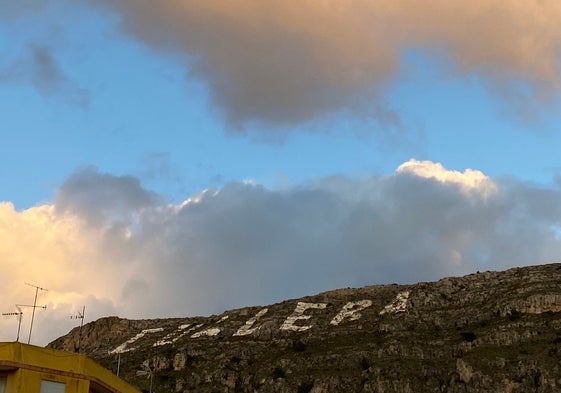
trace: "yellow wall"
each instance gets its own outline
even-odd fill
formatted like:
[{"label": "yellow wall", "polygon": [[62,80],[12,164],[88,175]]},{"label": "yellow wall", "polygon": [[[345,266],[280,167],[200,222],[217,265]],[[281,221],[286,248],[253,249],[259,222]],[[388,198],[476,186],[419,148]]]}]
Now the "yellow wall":
[{"label": "yellow wall", "polygon": [[37,347],[20,343],[0,343],[0,368],[14,371],[9,371],[7,380],[6,393],[34,393],[39,391],[41,380],[46,380],[56,382],[66,383],[66,393],[88,393],[90,385],[101,384],[114,393],[139,393],[139,391],[90,359],[83,355]]},{"label": "yellow wall", "polygon": [[65,383],[66,387],[65,393],[89,393],[89,381],[81,379],[47,373],[19,369],[13,373],[8,375],[6,393],[31,393],[40,391],[41,380]]}]

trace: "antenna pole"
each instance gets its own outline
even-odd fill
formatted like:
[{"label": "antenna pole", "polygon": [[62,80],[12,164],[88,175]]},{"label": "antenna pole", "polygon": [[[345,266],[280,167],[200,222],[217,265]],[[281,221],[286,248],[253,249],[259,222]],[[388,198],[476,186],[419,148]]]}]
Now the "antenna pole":
[{"label": "antenna pole", "polygon": [[19,313],[18,320],[18,325],[17,336],[16,341],[19,342],[20,333],[22,318],[22,313]]},{"label": "antenna pole", "polygon": [[[78,311],[77,315],[70,316],[71,319],[81,319],[81,321],[79,329],[79,334],[77,346],[77,352],[80,353],[80,347],[82,335],[82,329],[84,321],[85,313],[85,306],[83,306],[82,312]],[[75,349],[76,351],[76,346]]]},{"label": "antenna pole", "polygon": [[119,376],[120,371],[121,355],[121,351],[119,351],[118,354],[118,360],[117,371],[116,375]]},{"label": "antenna pole", "polygon": [[32,317],[30,327],[29,335],[28,340],[28,344],[30,344],[31,337],[34,320],[35,309],[38,293],[39,288],[37,286],[35,293],[34,306],[32,312]]},{"label": "antenna pole", "polygon": [[80,348],[82,335],[82,329],[85,316],[85,306],[84,304],[82,311],[81,316],[80,314],[81,322],[79,332],[78,349],[78,353],[80,352]]},{"label": "antenna pole", "polygon": [[20,307],[16,305],[16,307],[18,310],[18,326],[17,337],[16,341],[19,342],[20,332],[23,315],[23,312]]},{"label": "antenna pole", "polygon": [[16,342],[19,342],[20,330],[21,326],[22,318],[23,313],[21,309],[17,304],[16,306],[18,312],[14,312],[2,313],[3,316],[17,315],[18,317],[18,326]]},{"label": "antenna pole", "polygon": [[49,291],[46,289],[32,284],[26,283],[25,284],[27,285],[35,288],[35,298],[33,306],[32,316],[28,340],[28,344],[30,344],[31,337],[34,320],[35,309],[37,308],[36,304],[39,290],[45,291]]}]

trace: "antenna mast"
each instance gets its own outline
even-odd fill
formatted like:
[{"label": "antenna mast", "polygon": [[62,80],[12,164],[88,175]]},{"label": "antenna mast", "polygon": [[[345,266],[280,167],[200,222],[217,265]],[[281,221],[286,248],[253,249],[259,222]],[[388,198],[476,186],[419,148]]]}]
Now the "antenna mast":
[{"label": "antenna mast", "polygon": [[35,288],[35,298],[33,306],[25,306],[28,307],[33,307],[32,317],[30,327],[29,335],[28,340],[28,344],[30,344],[31,337],[34,320],[35,309],[37,308],[41,308],[46,309],[46,305],[41,307],[37,306],[36,304],[39,290],[43,291],[47,291],[49,290],[26,282],[24,283],[27,285]]},{"label": "antenna mast", "polygon": [[85,312],[85,306],[83,306],[82,312],[78,311],[78,314],[70,317],[72,319],[81,319],[81,321],[79,331],[78,345],[77,352],[80,353],[80,348],[82,333],[82,328],[84,320]]},{"label": "antenna mast", "polygon": [[19,342],[20,331],[23,313],[19,305],[16,305],[18,312],[14,312],[2,313],[3,316],[7,316],[16,315],[18,316],[18,326],[16,342]]}]

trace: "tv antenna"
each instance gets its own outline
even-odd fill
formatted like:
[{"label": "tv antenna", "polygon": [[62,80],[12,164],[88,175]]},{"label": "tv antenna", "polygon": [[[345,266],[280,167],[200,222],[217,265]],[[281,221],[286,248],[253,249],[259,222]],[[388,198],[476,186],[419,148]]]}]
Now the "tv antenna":
[{"label": "tv antenna", "polygon": [[80,348],[82,333],[82,328],[84,320],[85,312],[85,306],[83,306],[82,312],[78,311],[77,315],[70,316],[71,319],[81,319],[79,331],[78,344],[77,352],[79,353],[80,352]]},{"label": "tv antenna", "polygon": [[33,308],[29,334],[28,340],[28,344],[30,344],[31,337],[34,320],[35,309],[38,308],[46,309],[46,305],[44,306],[37,306],[36,304],[39,290],[44,291],[48,291],[48,289],[40,287],[36,285],[25,282],[25,284],[34,288],[35,288],[35,298],[33,306],[29,305],[21,305],[19,306],[31,307]]},{"label": "tv antenna", "polygon": [[16,342],[19,342],[20,331],[23,313],[23,312],[19,305],[16,305],[16,307],[18,311],[16,312],[12,312],[2,313],[3,316],[10,316],[15,315],[13,316],[18,316],[18,326]]}]

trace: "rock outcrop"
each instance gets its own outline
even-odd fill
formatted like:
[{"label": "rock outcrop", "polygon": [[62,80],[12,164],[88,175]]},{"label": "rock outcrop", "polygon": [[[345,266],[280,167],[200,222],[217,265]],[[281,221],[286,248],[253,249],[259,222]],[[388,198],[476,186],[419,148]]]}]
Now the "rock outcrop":
[{"label": "rock outcrop", "polygon": [[127,320],[114,317],[104,318],[85,325],[80,336],[78,328],[51,343],[49,347],[76,351],[79,339],[81,350],[141,389],[156,392],[326,393],[330,392],[399,393],[448,392],[452,393],[487,392],[561,392],[561,263],[512,269],[507,271],[478,273],[459,278],[446,278],[436,282],[411,285],[389,285],[337,290],[263,307],[251,307],[229,311],[217,316],[150,320]]}]

